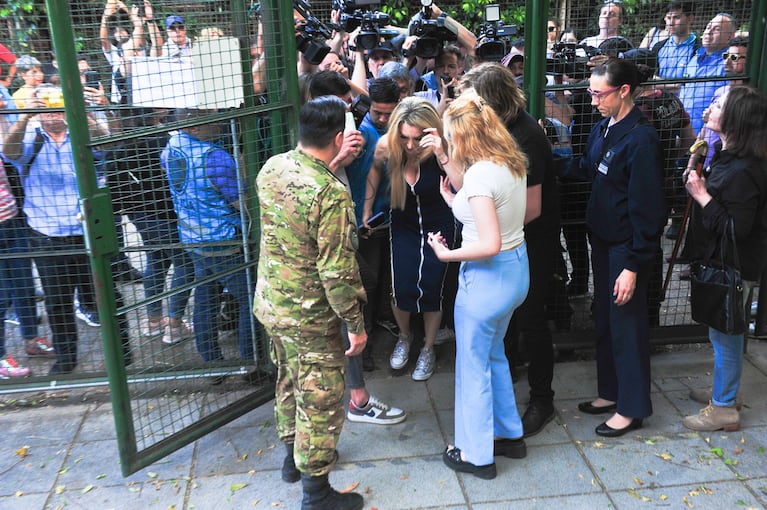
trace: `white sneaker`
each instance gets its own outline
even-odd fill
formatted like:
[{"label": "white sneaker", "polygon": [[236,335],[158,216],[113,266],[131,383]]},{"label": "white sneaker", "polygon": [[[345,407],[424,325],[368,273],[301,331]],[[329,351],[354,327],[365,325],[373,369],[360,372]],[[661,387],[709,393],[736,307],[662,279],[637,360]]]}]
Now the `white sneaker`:
[{"label": "white sneaker", "polygon": [[182,321],[179,326],[175,327],[169,324],[165,326],[162,342],[168,345],[172,345],[194,337],[194,333],[190,327]]},{"label": "white sneaker", "polygon": [[392,369],[397,370],[404,368],[407,364],[409,359],[409,353],[412,336],[406,336],[400,335],[393,351],[390,357],[390,365]]},{"label": "white sneaker", "polygon": [[416,366],[412,374],[412,379],[416,381],[424,381],[430,378],[433,374],[436,360],[436,354],[433,348],[423,347],[416,363]]},{"label": "white sneaker", "polygon": [[401,409],[387,405],[379,400],[371,394],[367,403],[364,407],[358,408],[350,399],[347,415],[348,420],[354,422],[367,423],[383,425],[391,425],[399,423],[406,419],[406,413]]},{"label": "white sneaker", "polygon": [[442,345],[440,344],[451,342],[455,340],[455,333],[450,327],[444,327],[446,328],[439,329],[435,338],[435,345]]}]

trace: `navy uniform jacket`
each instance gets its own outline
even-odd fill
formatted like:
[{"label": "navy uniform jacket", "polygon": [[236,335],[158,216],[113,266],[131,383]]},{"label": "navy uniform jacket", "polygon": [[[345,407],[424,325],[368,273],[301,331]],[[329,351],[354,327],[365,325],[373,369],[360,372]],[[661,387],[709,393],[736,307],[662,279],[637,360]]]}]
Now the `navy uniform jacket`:
[{"label": "navy uniform jacket", "polygon": [[660,235],[667,220],[663,186],[663,157],[660,142],[653,126],[647,122],[639,109],[635,106],[632,111],[619,122],[608,128],[609,118],[602,119],[592,128],[583,154],[579,160],[573,160],[566,174],[593,182],[587,210],[586,221],[593,235],[610,244],[626,244],[628,250],[624,268],[636,272],[641,266],[651,262],[657,252]]}]

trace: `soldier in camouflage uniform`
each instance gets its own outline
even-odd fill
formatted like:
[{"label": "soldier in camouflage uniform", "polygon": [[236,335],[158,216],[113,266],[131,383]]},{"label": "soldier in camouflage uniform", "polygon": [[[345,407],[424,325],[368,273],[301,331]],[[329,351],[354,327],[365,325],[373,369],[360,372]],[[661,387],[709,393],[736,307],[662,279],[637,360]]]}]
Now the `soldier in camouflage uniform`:
[{"label": "soldier in camouflage uniform", "polygon": [[[355,258],[357,236],[353,206],[344,185],[330,170],[329,164],[342,148],[345,104],[337,98],[325,96],[306,103],[300,110],[299,141],[297,149],[272,157],[261,170],[257,180],[262,232],[254,312],[266,329],[271,339],[271,356],[278,369],[275,405],[277,432],[289,451],[282,470],[283,480],[293,482],[302,479],[304,491],[302,509],[361,509],[364,501],[358,493],[340,494],[330,487],[327,477],[337,458],[336,446],[344,420],[344,368],[347,356],[361,354],[367,340],[363,317],[364,290]],[[341,333],[341,320],[349,330],[350,348],[345,351]]]}]

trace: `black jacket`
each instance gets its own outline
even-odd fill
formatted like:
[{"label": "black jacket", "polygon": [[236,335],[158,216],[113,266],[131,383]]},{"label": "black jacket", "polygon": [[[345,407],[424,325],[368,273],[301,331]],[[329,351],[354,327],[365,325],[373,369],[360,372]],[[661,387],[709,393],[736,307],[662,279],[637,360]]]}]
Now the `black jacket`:
[{"label": "black jacket", "polygon": [[603,119],[592,128],[583,154],[580,159],[572,162],[566,173],[587,180],[592,180],[592,190],[587,208],[586,221],[593,235],[610,244],[626,243],[628,250],[626,269],[637,272],[640,265],[645,265],[652,261],[658,250],[660,235],[667,219],[663,186],[664,178],[661,147],[656,131],[638,108],[634,107],[632,111],[619,122],[608,128],[609,118]]},{"label": "black jacket", "polygon": [[[709,167],[705,170],[706,188],[713,198],[703,209],[695,202],[690,226],[692,237],[695,241],[691,255],[694,259],[703,259],[712,249],[715,260],[720,259],[720,249],[719,240],[731,217],[734,221],[735,235],[741,267],[741,275],[744,280],[758,281],[767,261],[767,173],[767,164],[760,160],[739,158],[733,154],[721,149],[721,143],[717,143],[715,154]],[[729,265],[735,263],[730,256],[726,256],[724,262]]]}]

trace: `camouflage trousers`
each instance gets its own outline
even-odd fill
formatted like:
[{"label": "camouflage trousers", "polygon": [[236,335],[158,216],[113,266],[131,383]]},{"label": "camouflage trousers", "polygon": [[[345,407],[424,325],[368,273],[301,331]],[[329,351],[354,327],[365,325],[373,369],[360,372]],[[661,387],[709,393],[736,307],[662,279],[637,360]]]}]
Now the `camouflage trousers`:
[{"label": "camouflage trousers", "polygon": [[275,409],[276,427],[280,440],[285,443],[294,443],[294,460],[299,471],[310,476],[320,476],[329,473],[337,458],[336,447],[345,418],[344,398],[345,384],[344,378],[346,361],[340,329],[334,329],[324,335],[320,334],[312,337],[301,336],[295,331],[268,331],[271,342],[271,357],[278,369],[275,393]]}]

